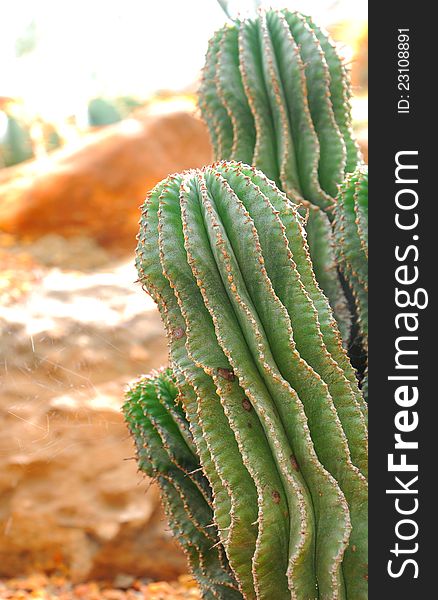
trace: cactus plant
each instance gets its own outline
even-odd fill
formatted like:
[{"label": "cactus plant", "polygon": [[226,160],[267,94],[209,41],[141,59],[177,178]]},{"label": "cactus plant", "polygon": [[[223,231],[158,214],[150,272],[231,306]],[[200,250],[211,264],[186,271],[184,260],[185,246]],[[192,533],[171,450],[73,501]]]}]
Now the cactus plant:
[{"label": "cactus plant", "polygon": [[5,113],[6,127],[4,135],[0,139],[0,162],[6,167],[14,165],[30,159],[34,156],[29,128],[23,121],[10,114]]},{"label": "cactus plant", "polygon": [[121,113],[116,106],[115,103],[105,98],[98,97],[90,100],[88,104],[88,122],[90,126],[104,126],[116,123],[122,119]]},{"label": "cactus plant", "polygon": [[[364,349],[368,351],[368,169],[366,165],[361,165],[353,173],[348,175],[340,188],[336,201],[334,211],[335,218],[333,224],[337,262],[352,290],[355,300],[358,318],[358,323]],[[365,376],[364,383],[365,391],[367,386],[367,379]]]},{"label": "cactus plant", "polygon": [[209,44],[199,95],[200,112],[208,126],[216,160],[238,160],[258,167],[283,190],[294,203],[312,205],[308,218],[308,232],[317,231],[316,237],[309,236],[309,247],[317,280],[329,299],[338,321],[344,340],[348,341],[350,329],[350,315],[334,263],[330,223],[317,207],[325,210],[331,219],[334,198],[346,172],[353,171],[359,159],[359,151],[351,131],[350,91],[348,73],[332,42],[309,18],[297,12],[268,10],[259,12],[258,17],[227,25],[215,34]]},{"label": "cactus plant", "polygon": [[367,598],[367,507],[366,408],[327,301],[315,281],[303,228],[304,220],[286,196],[260,172],[241,163],[223,163],[167,178],[151,191],[143,208],[136,261],[140,279],[158,305],[169,339],[169,357],[203,469],[212,488],[214,519],[232,571],[245,598],[284,599],[335,598],[361,600]]},{"label": "cactus plant", "polygon": [[123,407],[125,418],[135,443],[138,463],[140,470],[157,481],[171,530],[187,555],[189,565],[205,599],[220,598],[224,600],[238,600],[242,598],[228,564],[224,550],[218,539],[218,534],[213,522],[212,493],[208,481],[202,473],[190,428],[178,399],[178,391],[169,369],[138,379],[126,393],[126,401]]},{"label": "cactus plant", "polygon": [[209,127],[216,160],[236,160],[251,164],[263,171],[271,179],[292,199],[298,202],[307,201],[330,211],[339,184],[344,180],[345,174],[354,170],[359,160],[359,151],[351,130],[350,88],[347,71],[332,41],[307,17],[297,12],[268,10],[259,12],[259,17],[227,25],[217,32],[210,41],[199,94],[199,103],[203,117]]}]

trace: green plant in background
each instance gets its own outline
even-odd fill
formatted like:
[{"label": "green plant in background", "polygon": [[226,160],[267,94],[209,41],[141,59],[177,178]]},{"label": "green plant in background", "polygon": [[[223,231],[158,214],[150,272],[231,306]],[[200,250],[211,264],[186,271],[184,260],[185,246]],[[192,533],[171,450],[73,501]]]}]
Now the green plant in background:
[{"label": "green plant in background", "polygon": [[19,119],[10,114],[5,113],[6,121],[6,126],[4,134],[0,139],[0,166],[8,167],[22,162],[32,158],[33,154],[32,142],[30,134],[29,127]]},{"label": "green plant in background", "polygon": [[335,266],[329,219],[318,208],[323,209],[331,220],[334,199],[346,173],[354,170],[361,157],[351,129],[350,87],[348,73],[333,43],[309,18],[297,12],[268,10],[259,13],[258,17],[236,22],[219,30],[210,41],[199,94],[201,113],[208,126],[216,160],[236,160],[251,164],[260,169],[295,203],[312,206],[308,218],[309,247],[317,280],[328,297],[335,312],[344,340],[348,341],[350,329],[350,315]]},{"label": "green plant in background", "polygon": [[261,172],[240,163],[223,163],[167,178],[151,191],[143,208],[136,261],[140,280],[158,304],[169,341],[170,361],[201,464],[213,492],[213,512],[221,543],[243,595],[247,599],[332,598],[363,600],[367,597],[367,449],[366,408],[329,305],[315,281],[304,231],[304,220],[294,205]]},{"label": "green plant in background", "polygon": [[90,126],[102,126],[114,124],[129,116],[133,111],[143,105],[141,101],[132,96],[119,96],[112,99],[98,97],[91,100],[88,105],[88,120]]},{"label": "green plant in background", "polygon": [[113,124],[120,121],[122,119],[122,115],[114,103],[104,98],[93,98],[88,105],[88,121],[90,126],[103,126]]},{"label": "green plant in background", "polygon": [[162,500],[172,533],[185,551],[190,566],[205,599],[221,598],[232,600],[238,600],[242,598],[228,563],[223,547],[220,543],[213,519],[212,494],[208,481],[202,473],[189,424],[178,400],[178,391],[170,371],[164,370],[139,379],[127,391],[123,412],[136,446],[139,469],[159,484]]},{"label": "green plant in background", "polygon": [[46,152],[50,152],[62,146],[62,140],[58,132],[55,127],[51,124],[47,124],[43,130],[44,132],[44,144]]},{"label": "green plant in background", "polygon": [[[335,218],[333,224],[337,262],[352,290],[355,300],[359,329],[365,351],[368,352],[368,170],[367,166],[362,165],[353,173],[348,175],[341,187],[335,203],[334,212]],[[365,377],[363,384],[365,393],[367,396],[367,378]]]}]

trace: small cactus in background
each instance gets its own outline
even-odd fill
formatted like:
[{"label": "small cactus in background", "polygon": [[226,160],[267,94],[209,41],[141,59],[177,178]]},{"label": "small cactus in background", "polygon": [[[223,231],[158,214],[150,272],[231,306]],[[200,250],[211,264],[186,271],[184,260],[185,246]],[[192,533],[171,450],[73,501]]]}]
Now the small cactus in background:
[{"label": "small cactus in background", "polygon": [[30,159],[34,156],[29,127],[19,119],[11,114],[4,113],[5,121],[5,129],[4,133],[0,138],[0,166],[8,167]]},{"label": "small cactus in background", "polygon": [[136,261],[140,280],[158,304],[169,340],[170,362],[204,473],[212,489],[214,520],[230,565],[245,599],[282,599],[341,598],[357,600],[367,599],[367,456],[366,408],[327,301],[315,281],[303,228],[305,222],[294,205],[261,172],[239,163],[223,163],[167,178],[151,191],[143,208]]},{"label": "small cactus in background", "polygon": [[340,327],[343,339],[348,342],[351,322],[348,307],[336,269],[329,219],[318,208],[323,209],[332,219],[332,208],[338,185],[343,181],[346,173],[354,169],[359,159],[359,152],[351,131],[350,91],[348,73],[333,43],[309,18],[297,12],[268,10],[260,12],[258,17],[227,25],[215,34],[209,44],[199,95],[200,112],[208,126],[217,160],[236,160],[251,164],[260,169],[297,204],[311,205],[307,224],[309,248],[317,281],[329,299]]},{"label": "small cactus in background", "polygon": [[59,134],[54,125],[48,123],[43,125],[44,143],[46,152],[50,152],[62,146],[62,140]]},{"label": "small cactus in background", "polygon": [[104,126],[116,123],[122,120],[122,115],[114,103],[104,98],[93,98],[88,105],[88,121],[90,126]]},{"label": "small cactus in background", "polygon": [[[368,169],[366,165],[361,165],[353,173],[348,175],[341,187],[335,203],[334,212],[335,218],[333,223],[336,254],[336,258],[339,266],[350,286],[355,299],[359,329],[365,351],[368,351]],[[367,389],[367,377],[363,382],[365,393]]]},{"label": "small cactus in background", "polygon": [[190,568],[200,587],[204,599],[242,600],[241,595],[229,566],[223,547],[220,543],[213,519],[212,494],[208,481],[202,473],[189,424],[178,401],[178,391],[169,369],[138,379],[127,392],[123,410],[125,418],[135,443],[139,469],[159,484],[162,500],[171,530],[186,554]]}]

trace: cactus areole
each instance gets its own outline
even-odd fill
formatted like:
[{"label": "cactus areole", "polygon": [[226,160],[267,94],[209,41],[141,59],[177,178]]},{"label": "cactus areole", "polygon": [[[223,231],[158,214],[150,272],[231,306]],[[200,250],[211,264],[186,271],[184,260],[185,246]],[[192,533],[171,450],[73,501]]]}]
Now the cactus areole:
[{"label": "cactus areole", "polygon": [[[367,450],[366,408],[329,305],[315,280],[303,226],[305,222],[295,206],[261,171],[237,162],[220,162],[210,167],[171,176],[152,189],[143,207],[136,259],[140,280],[157,304],[167,331],[170,362],[201,466],[212,490],[212,517],[238,589],[245,599],[288,600],[332,599],[363,600],[367,598]],[[216,597],[227,598],[237,590],[223,587]]]}]

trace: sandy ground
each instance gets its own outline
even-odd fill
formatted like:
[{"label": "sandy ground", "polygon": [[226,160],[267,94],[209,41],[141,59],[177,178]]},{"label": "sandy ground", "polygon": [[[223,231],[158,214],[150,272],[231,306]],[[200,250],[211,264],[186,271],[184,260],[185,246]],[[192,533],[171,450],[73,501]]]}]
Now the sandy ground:
[{"label": "sandy ground", "polygon": [[[0,412],[2,423],[0,436],[0,578],[27,576],[37,572],[49,574],[60,573],[74,583],[125,576],[154,579],[173,580],[186,571],[186,560],[173,540],[162,512],[157,491],[137,470],[133,446],[121,413],[125,388],[133,378],[167,363],[167,346],[158,312],[152,301],[135,281],[137,277],[132,256],[116,260],[89,238],[65,239],[51,235],[32,243],[17,245],[11,237],[0,235],[0,377],[1,381]],[[58,598],[49,591],[29,597]],[[74,598],[72,588],[59,597]],[[0,586],[0,597],[23,597],[8,595]]]}]

